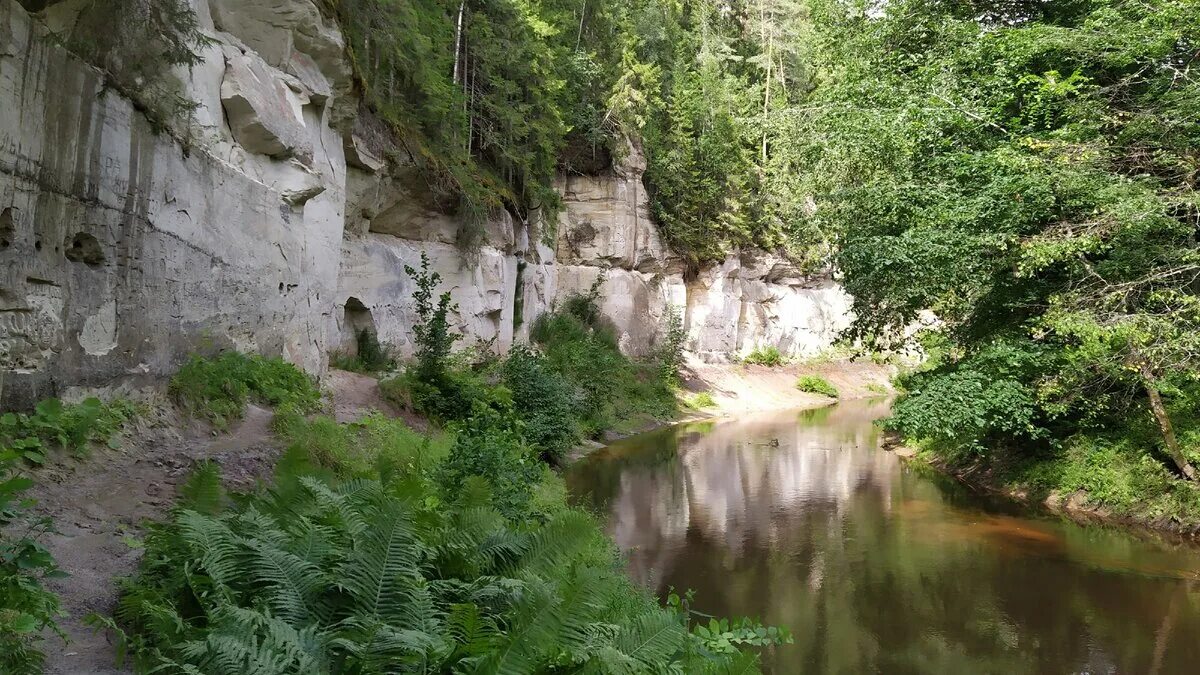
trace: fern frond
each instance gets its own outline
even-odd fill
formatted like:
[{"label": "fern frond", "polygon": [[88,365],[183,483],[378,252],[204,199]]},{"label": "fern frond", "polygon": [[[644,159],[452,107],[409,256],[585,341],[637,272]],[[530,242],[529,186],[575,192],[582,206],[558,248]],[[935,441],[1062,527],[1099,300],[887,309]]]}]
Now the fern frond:
[{"label": "fern frond", "polygon": [[686,630],[674,614],[665,610],[656,609],[635,618],[626,624],[614,644],[621,652],[642,664],[647,668],[671,661],[687,638]]},{"label": "fern frond", "polygon": [[222,509],[225,499],[225,494],[222,486],[219,465],[211,461],[203,461],[194,469],[192,473],[179,489],[179,504],[183,508],[207,515],[216,515]]},{"label": "fern frond", "polygon": [[319,568],[290,552],[279,548],[267,541],[255,540],[248,544],[253,553],[251,557],[251,567],[256,580],[266,587],[266,600],[276,616],[293,624],[305,625],[318,619],[319,613],[316,603],[318,590],[327,585],[325,577]]},{"label": "fern frond", "polygon": [[194,511],[184,510],[177,517],[180,535],[187,544],[194,559],[198,560],[207,575],[218,585],[227,585],[237,576],[239,565],[239,540],[226,524],[220,520]]},{"label": "fern frond", "polygon": [[351,497],[336,493],[321,481],[311,477],[302,477],[298,480],[313,497],[320,513],[325,517],[330,524],[352,537],[356,537],[367,528],[367,524],[360,513],[351,504]]},{"label": "fern frond", "polygon": [[413,533],[411,520],[398,504],[388,503],[371,516],[371,523],[355,541],[355,548],[344,564],[339,567],[337,584],[350,595],[353,601],[352,611],[360,616],[377,618],[398,625],[424,628],[437,619],[430,595],[418,566],[424,552]]}]

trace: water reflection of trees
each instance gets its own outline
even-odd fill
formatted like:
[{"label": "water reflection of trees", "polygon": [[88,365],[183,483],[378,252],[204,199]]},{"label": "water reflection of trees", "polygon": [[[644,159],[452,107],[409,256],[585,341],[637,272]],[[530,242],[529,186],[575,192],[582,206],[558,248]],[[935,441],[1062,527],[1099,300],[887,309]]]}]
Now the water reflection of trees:
[{"label": "water reflection of trees", "polygon": [[1169,637],[1195,635],[1200,628],[1200,597],[1177,579],[1152,578],[1081,563],[1115,555],[1126,569],[1134,569],[1150,555],[1125,538],[964,508],[961,495],[951,501],[937,484],[906,474],[892,455],[875,451],[876,433],[869,421],[883,411],[873,406],[838,406],[817,419],[772,418],[717,425],[707,433],[673,434],[671,452],[652,461],[636,458],[635,448],[620,449],[625,455],[584,472],[604,487],[592,496],[611,509],[611,534],[629,557],[633,577],[659,591],[668,584],[700,591],[699,607],[717,615],[754,613],[792,628],[797,642],[774,655],[776,672],[958,672],[991,673],[1056,672],[1148,672],[1155,660],[1155,636],[1170,626],[1159,655],[1160,673],[1183,672],[1200,657],[1195,641]]}]

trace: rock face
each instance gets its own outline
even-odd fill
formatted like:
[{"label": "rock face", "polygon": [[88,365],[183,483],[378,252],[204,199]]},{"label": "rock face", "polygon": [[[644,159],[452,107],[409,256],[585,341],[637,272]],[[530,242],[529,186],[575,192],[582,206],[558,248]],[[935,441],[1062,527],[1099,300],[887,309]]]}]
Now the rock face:
[{"label": "rock face", "polygon": [[649,215],[642,175],[646,164],[634,147],[616,169],[597,176],[563,176],[559,181],[565,204],[552,227],[538,213],[527,223],[502,210],[471,221],[438,210],[414,167],[353,99],[342,37],[316,0],[193,0],[201,25],[211,39],[198,66],[171,74],[196,109],[167,133],[157,133],[129,101],[103,87],[103,75],[59,48],[34,10],[47,3],[0,0],[0,408],[25,407],[39,398],[69,394],[73,388],[163,379],[191,353],[229,347],[281,356],[319,375],[333,349],[354,350],[356,333],[369,329],[404,354],[412,352],[412,284],[404,266],[419,267],[423,251],[458,305],[453,319],[471,343],[500,351],[526,336],[534,319],[560,299],[602,280],[601,305],[616,323],[624,350],[643,355],[655,347],[672,306],[683,314],[691,350],[716,361],[767,343],[795,355],[825,347],[844,322],[848,300],[832,282],[799,278],[783,260],[760,254],[735,255],[685,283],[682,264],[661,239]]},{"label": "rock face", "polygon": [[561,178],[559,184],[566,205],[559,221],[557,248],[559,295],[588,291],[597,278],[602,277],[601,306],[618,327],[621,346],[626,352],[641,356],[651,351],[663,334],[671,307],[681,315],[688,336],[685,347],[707,361],[723,361],[759,347],[774,346],[787,356],[811,356],[828,347],[849,323],[850,299],[837,284],[825,278],[806,279],[785,258],[757,251],[730,255],[722,264],[702,269],[695,278],[685,282],[682,262],[664,243],[650,217],[648,202],[641,180],[646,164],[636,148],[631,148],[624,163],[609,175]]}]

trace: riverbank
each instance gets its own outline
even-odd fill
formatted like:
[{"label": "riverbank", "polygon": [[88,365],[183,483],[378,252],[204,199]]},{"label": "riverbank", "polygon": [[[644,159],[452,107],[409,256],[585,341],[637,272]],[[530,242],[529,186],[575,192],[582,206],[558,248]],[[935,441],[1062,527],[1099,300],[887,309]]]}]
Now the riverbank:
[{"label": "riverbank", "polygon": [[[893,394],[891,382],[898,370],[895,366],[867,361],[836,360],[790,364],[774,367],[751,364],[708,364],[689,357],[681,374],[685,390],[694,393],[707,392],[715,405],[702,410],[710,416],[724,416],[774,410],[810,408],[829,404],[838,400],[848,400]],[[796,385],[801,376],[817,376],[832,385],[838,393],[837,398],[799,390]]]},{"label": "riverbank", "polygon": [[1069,456],[1022,463],[1001,460],[986,462],[980,458],[970,461],[954,462],[932,451],[904,441],[895,434],[889,434],[881,445],[908,463],[921,465],[953,478],[974,491],[1002,496],[1033,508],[1040,508],[1082,524],[1108,525],[1194,541],[1200,539],[1200,487],[1182,480],[1165,477],[1161,471],[1153,471],[1157,489],[1130,493],[1125,500],[1099,498],[1096,491],[1080,487],[1059,490],[1050,484],[1080,482],[1063,480],[1063,475],[1083,471],[1089,472],[1088,479],[1099,485],[1107,472],[1115,471],[1111,466],[1077,467]]},{"label": "riverbank", "polygon": [[[755,364],[733,363],[705,363],[688,354],[680,371],[679,411],[675,416],[664,419],[643,418],[623,421],[616,427],[605,432],[600,440],[585,439],[567,455],[567,464],[575,462],[609,443],[676,424],[779,410],[798,410],[822,407],[842,401],[891,395],[894,391],[891,382],[896,374],[896,366],[865,361],[833,360],[808,363],[794,363],[774,367]],[[819,377],[836,389],[838,398],[800,390],[796,385],[799,378],[806,375]],[[702,396],[708,398],[704,405],[695,405]]]}]

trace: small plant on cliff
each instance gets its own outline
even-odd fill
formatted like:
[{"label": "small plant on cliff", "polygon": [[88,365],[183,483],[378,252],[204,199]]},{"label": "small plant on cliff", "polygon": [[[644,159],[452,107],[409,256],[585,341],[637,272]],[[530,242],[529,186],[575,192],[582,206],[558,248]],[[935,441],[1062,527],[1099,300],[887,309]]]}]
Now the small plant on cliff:
[{"label": "small plant on cliff", "polygon": [[776,346],[768,346],[766,347],[756,347],[742,359],[743,363],[757,365],[763,365],[769,367],[777,367],[783,365],[785,359]]},{"label": "small plant on cliff", "polygon": [[655,351],[655,356],[659,366],[659,376],[664,382],[678,383],[680,369],[684,363],[684,344],[688,335],[684,327],[683,315],[675,305],[668,305],[665,316],[665,329]]},{"label": "small plant on cliff", "polygon": [[437,272],[430,272],[428,257],[423,251],[419,270],[406,265],[405,270],[416,286],[413,297],[417,320],[413,328],[417,360],[399,376],[380,383],[382,393],[395,403],[415,410],[440,421],[463,420],[472,415],[478,406],[505,408],[507,398],[505,394],[490,387],[469,366],[452,353],[453,345],[463,337],[451,327],[449,314],[458,310],[448,291],[435,296],[441,277]]},{"label": "small plant on cliff", "polygon": [[798,390],[809,393],[814,393],[833,398],[839,398],[839,391],[826,379],[818,375],[809,374],[800,376],[797,380],[795,385]]},{"label": "small plant on cliff", "polygon": [[457,305],[453,303],[449,292],[441,293],[434,304],[434,294],[441,281],[440,273],[429,271],[430,262],[426,253],[422,251],[420,270],[405,265],[405,271],[417,286],[412,296],[418,321],[413,328],[416,346],[417,375],[426,381],[437,382],[444,378],[453,344],[463,337],[450,327],[448,316],[450,312],[457,311]]},{"label": "small plant on cliff", "polygon": [[315,410],[319,406],[320,393],[311,377],[295,366],[279,359],[228,351],[211,358],[193,356],[171,380],[169,390],[179,404],[188,412],[208,419],[220,428],[242,416],[245,404],[251,399],[264,404],[275,406],[289,404],[305,411]]}]

